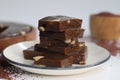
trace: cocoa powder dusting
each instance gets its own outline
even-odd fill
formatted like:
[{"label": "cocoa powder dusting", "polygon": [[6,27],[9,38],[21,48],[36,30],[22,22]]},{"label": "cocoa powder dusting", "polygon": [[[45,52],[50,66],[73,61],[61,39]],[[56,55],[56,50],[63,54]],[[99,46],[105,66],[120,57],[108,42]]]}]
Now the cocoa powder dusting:
[{"label": "cocoa powder dusting", "polygon": [[2,57],[0,55],[0,79],[6,79],[11,80],[11,77],[10,79],[9,75],[5,70],[5,69],[8,65],[9,64],[5,61],[4,61]]},{"label": "cocoa powder dusting", "polygon": [[25,80],[26,79],[22,77],[22,74],[25,72],[23,71],[22,70],[15,67],[6,62],[2,57],[1,55],[0,57],[0,79],[11,80],[16,80],[16,78],[21,78],[21,80]]},{"label": "cocoa powder dusting", "polygon": [[120,40],[102,40],[91,37],[88,37],[88,36],[84,39],[90,41],[91,41],[102,47],[106,49],[114,56],[120,55]]}]

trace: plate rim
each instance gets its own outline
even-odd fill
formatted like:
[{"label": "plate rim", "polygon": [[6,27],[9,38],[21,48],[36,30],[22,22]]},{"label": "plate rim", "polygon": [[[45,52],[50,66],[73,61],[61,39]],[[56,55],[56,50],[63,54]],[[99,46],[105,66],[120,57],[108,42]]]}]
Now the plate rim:
[{"label": "plate rim", "polygon": [[[17,65],[23,67],[31,68],[38,69],[51,70],[73,70],[78,69],[89,68],[97,66],[102,64],[108,60],[109,60],[111,56],[109,52],[108,58],[107,56],[104,60],[103,60],[99,62],[94,64],[84,65],[77,66],[71,67],[57,68],[59,67],[43,67],[31,65],[20,63],[9,59],[5,56],[5,52],[8,47],[9,49],[9,47],[20,43],[33,42],[38,42],[36,41],[23,41],[25,42],[20,42],[9,46],[5,49],[4,50],[2,54],[3,58],[9,63],[13,65],[14,63],[15,65],[13,66]],[[98,45],[94,44],[97,46],[98,46]],[[92,42],[87,42],[90,43]],[[104,49],[105,48],[103,48],[103,49]],[[107,51],[107,50],[106,49],[106,51]],[[100,47],[100,46],[99,46],[99,47]],[[101,47],[101,48],[102,48],[102,47]]]}]

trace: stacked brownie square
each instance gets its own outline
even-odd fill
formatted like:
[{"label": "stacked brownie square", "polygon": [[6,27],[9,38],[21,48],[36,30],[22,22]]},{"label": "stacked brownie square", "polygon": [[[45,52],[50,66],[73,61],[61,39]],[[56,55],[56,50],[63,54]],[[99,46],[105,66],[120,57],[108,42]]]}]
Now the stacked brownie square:
[{"label": "stacked brownie square", "polygon": [[[30,48],[26,50],[24,50],[24,55],[25,59],[34,59],[34,64],[43,66],[52,67],[68,67],[73,65],[71,64],[85,64],[86,57],[87,51],[87,45],[86,47],[85,42],[79,42],[78,39],[83,37],[84,29],[81,28],[81,26],[82,20],[80,19],[64,16],[50,16],[43,18],[39,20],[38,27],[40,39],[40,43],[36,44],[35,45],[33,48]],[[32,56],[28,56],[31,55],[32,53]]]}]

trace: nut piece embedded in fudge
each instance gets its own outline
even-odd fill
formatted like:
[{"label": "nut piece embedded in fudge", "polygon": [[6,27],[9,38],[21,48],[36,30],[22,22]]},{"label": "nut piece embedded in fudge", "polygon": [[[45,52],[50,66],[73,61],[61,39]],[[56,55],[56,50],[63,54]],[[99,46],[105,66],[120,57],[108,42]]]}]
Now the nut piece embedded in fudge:
[{"label": "nut piece embedded in fudge", "polygon": [[64,16],[49,16],[44,18],[43,18],[39,20],[38,27],[39,30],[42,31],[50,31],[61,32],[71,28],[80,28],[82,23],[82,20],[77,18],[70,17]]}]

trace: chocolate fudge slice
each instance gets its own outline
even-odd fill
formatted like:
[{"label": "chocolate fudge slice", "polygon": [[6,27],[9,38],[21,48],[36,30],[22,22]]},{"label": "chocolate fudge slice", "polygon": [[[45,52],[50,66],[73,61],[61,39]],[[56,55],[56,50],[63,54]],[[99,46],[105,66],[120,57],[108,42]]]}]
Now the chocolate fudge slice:
[{"label": "chocolate fudge slice", "polygon": [[[41,66],[52,67],[62,67],[60,68],[68,67],[72,66],[73,61],[73,57],[71,56],[66,56],[55,54],[57,55],[54,55],[50,56],[52,55],[48,56],[45,55],[41,56],[35,56],[34,59],[34,64],[37,65],[41,65],[39,66],[43,65]],[[46,53],[44,54],[48,54],[50,53]]]},{"label": "chocolate fudge slice", "polygon": [[74,45],[76,43],[78,43],[78,39],[71,39],[63,41],[55,39],[53,39],[46,37],[42,37],[41,35],[40,40],[40,45],[44,47],[49,46],[57,46],[66,47]]},{"label": "chocolate fudge slice", "polygon": [[40,44],[36,44],[35,46],[35,50],[38,51],[43,51],[46,50],[44,51],[56,52],[60,54],[69,55],[74,54],[74,53],[79,51],[82,50],[83,47],[85,47],[85,43],[84,42],[80,42],[77,44],[75,44],[71,46],[66,47],[56,46],[41,46]]},{"label": "chocolate fudge slice", "polygon": [[84,29],[76,28],[72,28],[74,29],[68,29],[62,32],[58,32],[48,31],[41,31],[40,33],[40,37],[47,37],[51,39],[58,39],[64,41],[69,39],[78,38],[82,38],[83,37]]},{"label": "chocolate fudge slice", "polygon": [[38,56],[39,56],[40,52],[36,51],[34,51],[34,46],[31,47],[25,50],[23,50],[24,59],[34,60],[33,59],[33,57]]},{"label": "chocolate fudge slice", "polygon": [[38,27],[39,30],[42,31],[50,31],[59,32],[64,31],[71,28],[80,28],[82,23],[82,20],[77,18],[70,17],[64,16],[50,16],[43,18],[39,20]]},{"label": "chocolate fudge slice", "polygon": [[[25,59],[28,59],[28,60],[33,60],[33,58],[37,57],[37,58],[43,58],[43,56],[46,56],[46,58],[43,59],[45,60],[47,57],[48,59],[52,59],[54,60],[58,58],[62,58],[62,57],[65,58],[65,57],[69,57],[71,59],[70,56],[72,57],[72,63],[74,63],[74,64],[85,64],[85,62],[87,57],[87,47],[85,46],[85,47],[83,47],[82,50],[74,53],[75,53],[69,56],[62,55],[58,53],[48,52],[48,51],[34,51],[34,47],[31,47],[23,51],[23,54]],[[35,61],[36,62],[36,64],[40,64],[39,61]],[[54,58],[54,59],[53,58]],[[39,60],[39,59],[38,59]],[[43,62],[44,62],[44,61]]]},{"label": "chocolate fudge slice", "polygon": [[34,47],[30,47],[32,48],[28,48],[28,49],[23,51],[24,58],[26,59],[33,60],[34,58],[34,64],[39,65],[45,66],[48,67],[67,67],[72,66],[73,61],[73,57],[72,56],[68,56],[59,54],[53,53],[47,51],[43,51],[39,52],[40,51],[34,51]]}]

